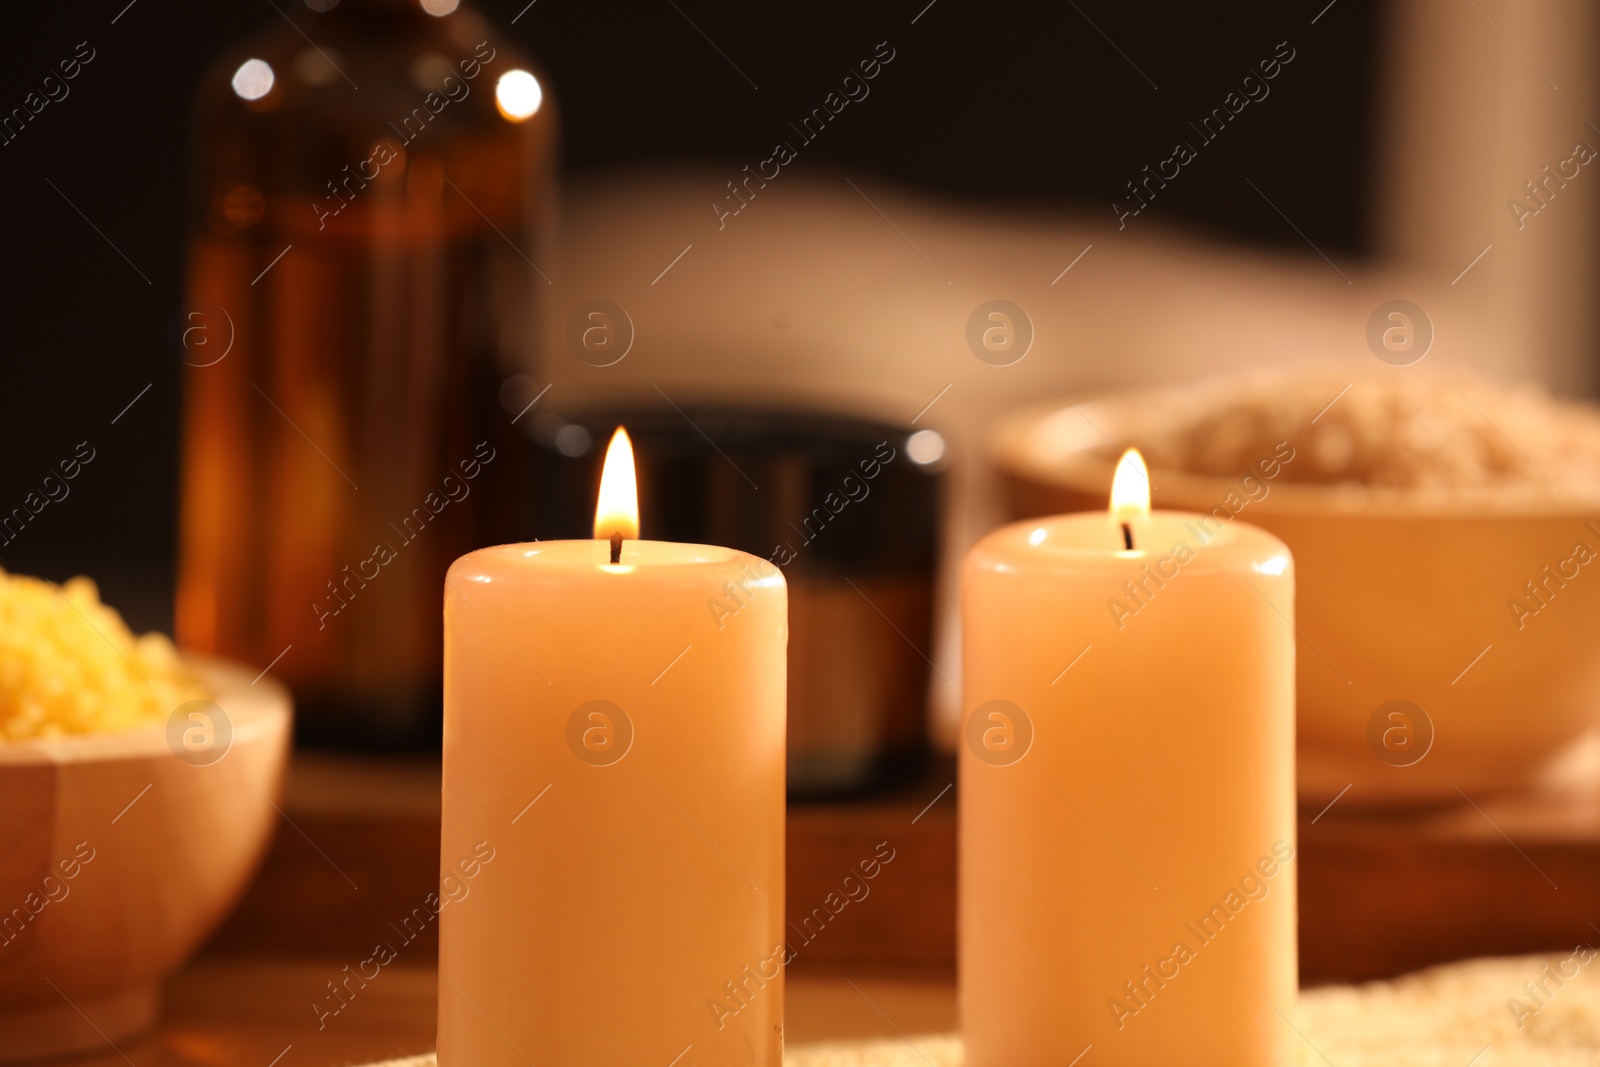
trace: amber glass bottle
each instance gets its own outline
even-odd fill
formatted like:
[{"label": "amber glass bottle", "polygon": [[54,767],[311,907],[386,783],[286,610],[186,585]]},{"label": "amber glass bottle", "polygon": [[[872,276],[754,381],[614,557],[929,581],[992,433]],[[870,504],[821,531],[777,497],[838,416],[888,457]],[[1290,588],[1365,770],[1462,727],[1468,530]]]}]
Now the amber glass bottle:
[{"label": "amber glass bottle", "polygon": [[177,630],[183,645],[273,669],[296,692],[302,739],[373,746],[422,744],[438,735],[442,588],[449,560],[485,542],[485,514],[506,416],[495,398],[502,382],[528,364],[548,272],[541,240],[553,211],[554,108],[530,64],[455,0],[307,0],[213,68],[198,99],[187,299],[175,331],[187,364]]}]

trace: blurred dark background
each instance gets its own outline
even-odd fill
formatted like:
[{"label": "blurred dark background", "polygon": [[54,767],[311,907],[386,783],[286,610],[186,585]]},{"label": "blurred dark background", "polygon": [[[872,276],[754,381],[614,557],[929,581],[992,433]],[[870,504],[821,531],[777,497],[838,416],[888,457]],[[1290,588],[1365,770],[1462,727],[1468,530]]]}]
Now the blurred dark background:
[{"label": "blurred dark background", "polygon": [[[716,160],[750,163],[769,155],[772,132],[808,109],[881,40],[897,49],[893,66],[871,84],[874,103],[827,130],[797,166],[862,171],[935,194],[989,204],[1043,204],[1106,213],[1144,166],[1166,158],[1177,141],[1284,40],[1297,56],[1271,84],[1271,105],[1249,108],[1142,217],[1259,245],[1366,255],[1379,10],[1364,0],[1176,5],[1091,0],[973,4],[957,0],[755,5],[706,0],[579,4],[564,0],[478,0],[499,31],[535,55],[562,108],[565,181],[576,186],[597,169]],[[190,100],[201,74],[224,47],[287,17],[314,35],[317,16],[300,0],[244,0],[223,4],[183,0],[97,0],[91,4],[13,4],[0,54],[0,110],[9,111],[83,41],[96,51],[65,99],[51,104],[0,152],[8,266],[0,300],[0,349],[5,353],[7,414],[0,422],[0,511],[9,511],[84,440],[97,454],[65,499],[51,504],[0,552],[0,567],[57,579],[89,572],[138,628],[169,627],[175,525],[180,365],[167,336],[181,295]],[[1238,178],[1249,175],[1304,232],[1303,238]]]}]

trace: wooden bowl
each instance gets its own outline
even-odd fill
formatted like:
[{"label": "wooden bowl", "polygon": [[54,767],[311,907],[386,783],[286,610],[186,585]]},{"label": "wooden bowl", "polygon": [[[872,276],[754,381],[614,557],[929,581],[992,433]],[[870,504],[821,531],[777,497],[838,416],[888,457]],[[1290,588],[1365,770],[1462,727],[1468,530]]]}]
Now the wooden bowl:
[{"label": "wooden bowl", "polygon": [[186,704],[176,724],[121,733],[0,744],[0,1061],[99,1049],[150,1028],[158,1017],[162,981],[191,955],[234,905],[263,855],[274,826],[290,742],[291,702],[288,693],[272,679],[221,661],[190,658],[213,692],[232,733],[212,715],[191,718]]},{"label": "wooden bowl", "polygon": [[[1277,479],[1260,500],[1248,500],[1232,521],[1250,522],[1279,536],[1296,557],[1298,780],[1303,802],[1325,804],[1347,789],[1346,804],[1426,803],[1523,785],[1600,717],[1600,560],[1582,566],[1534,617],[1517,617],[1507,603],[1571,555],[1580,540],[1600,552],[1600,501],[1550,497],[1512,507],[1488,492],[1473,497],[1427,498],[1405,490],[1357,491]],[[1141,412],[1172,410],[1170,390],[1118,394],[1071,407],[1053,405],[1017,412],[997,428],[992,450],[1012,519],[1105,507],[1116,458],[1108,441],[1137,445]],[[1210,513],[1232,493],[1244,500],[1238,481],[1154,468],[1151,477],[1155,507]]]}]

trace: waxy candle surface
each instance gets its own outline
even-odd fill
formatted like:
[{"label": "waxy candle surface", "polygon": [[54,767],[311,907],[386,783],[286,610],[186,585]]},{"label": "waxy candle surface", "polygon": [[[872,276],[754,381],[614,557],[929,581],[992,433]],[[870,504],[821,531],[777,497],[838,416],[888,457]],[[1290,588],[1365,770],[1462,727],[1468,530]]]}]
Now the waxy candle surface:
[{"label": "waxy candle surface", "polygon": [[[628,540],[614,566],[606,540],[500,546],[470,553],[451,567],[445,590],[445,720],[442,858],[447,903],[441,914],[439,1050],[440,1067],[513,1067],[627,1063],[717,1067],[777,1067],[781,1063],[783,906],[786,590],[776,566],[725,548]],[[468,879],[457,862],[484,847],[494,852]],[[735,588],[739,610],[718,619],[707,600],[726,602]],[[452,873],[462,897],[451,900]]]},{"label": "waxy candle surface", "polygon": [[1263,1067],[1291,1063],[1297,1038],[1290,1026],[1297,990],[1293,762],[1294,628],[1292,559],[1282,542],[1241,522],[1157,511],[1130,522],[1135,550],[1125,551],[1119,524],[1101,512],[1010,525],[988,536],[969,553],[963,573],[964,729],[960,755],[960,914],[961,1004],[969,1067],[1059,1067],[1092,1045],[1083,1062],[1098,1067]]}]

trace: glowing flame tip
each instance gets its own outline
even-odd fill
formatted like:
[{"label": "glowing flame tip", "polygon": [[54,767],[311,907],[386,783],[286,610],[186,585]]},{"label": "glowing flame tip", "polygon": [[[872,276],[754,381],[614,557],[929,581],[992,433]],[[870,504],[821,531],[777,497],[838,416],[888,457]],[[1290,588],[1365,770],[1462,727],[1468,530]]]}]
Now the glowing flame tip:
[{"label": "glowing flame tip", "polygon": [[1138,450],[1130,447],[1122,456],[1117,466],[1111,487],[1110,510],[1113,518],[1119,521],[1145,518],[1150,511],[1151,501],[1150,483],[1147,466]]},{"label": "glowing flame tip", "polygon": [[594,524],[595,539],[606,540],[618,535],[625,539],[639,539],[639,513],[635,462],[631,440],[623,427],[619,426],[612,437],[603,465]]}]

